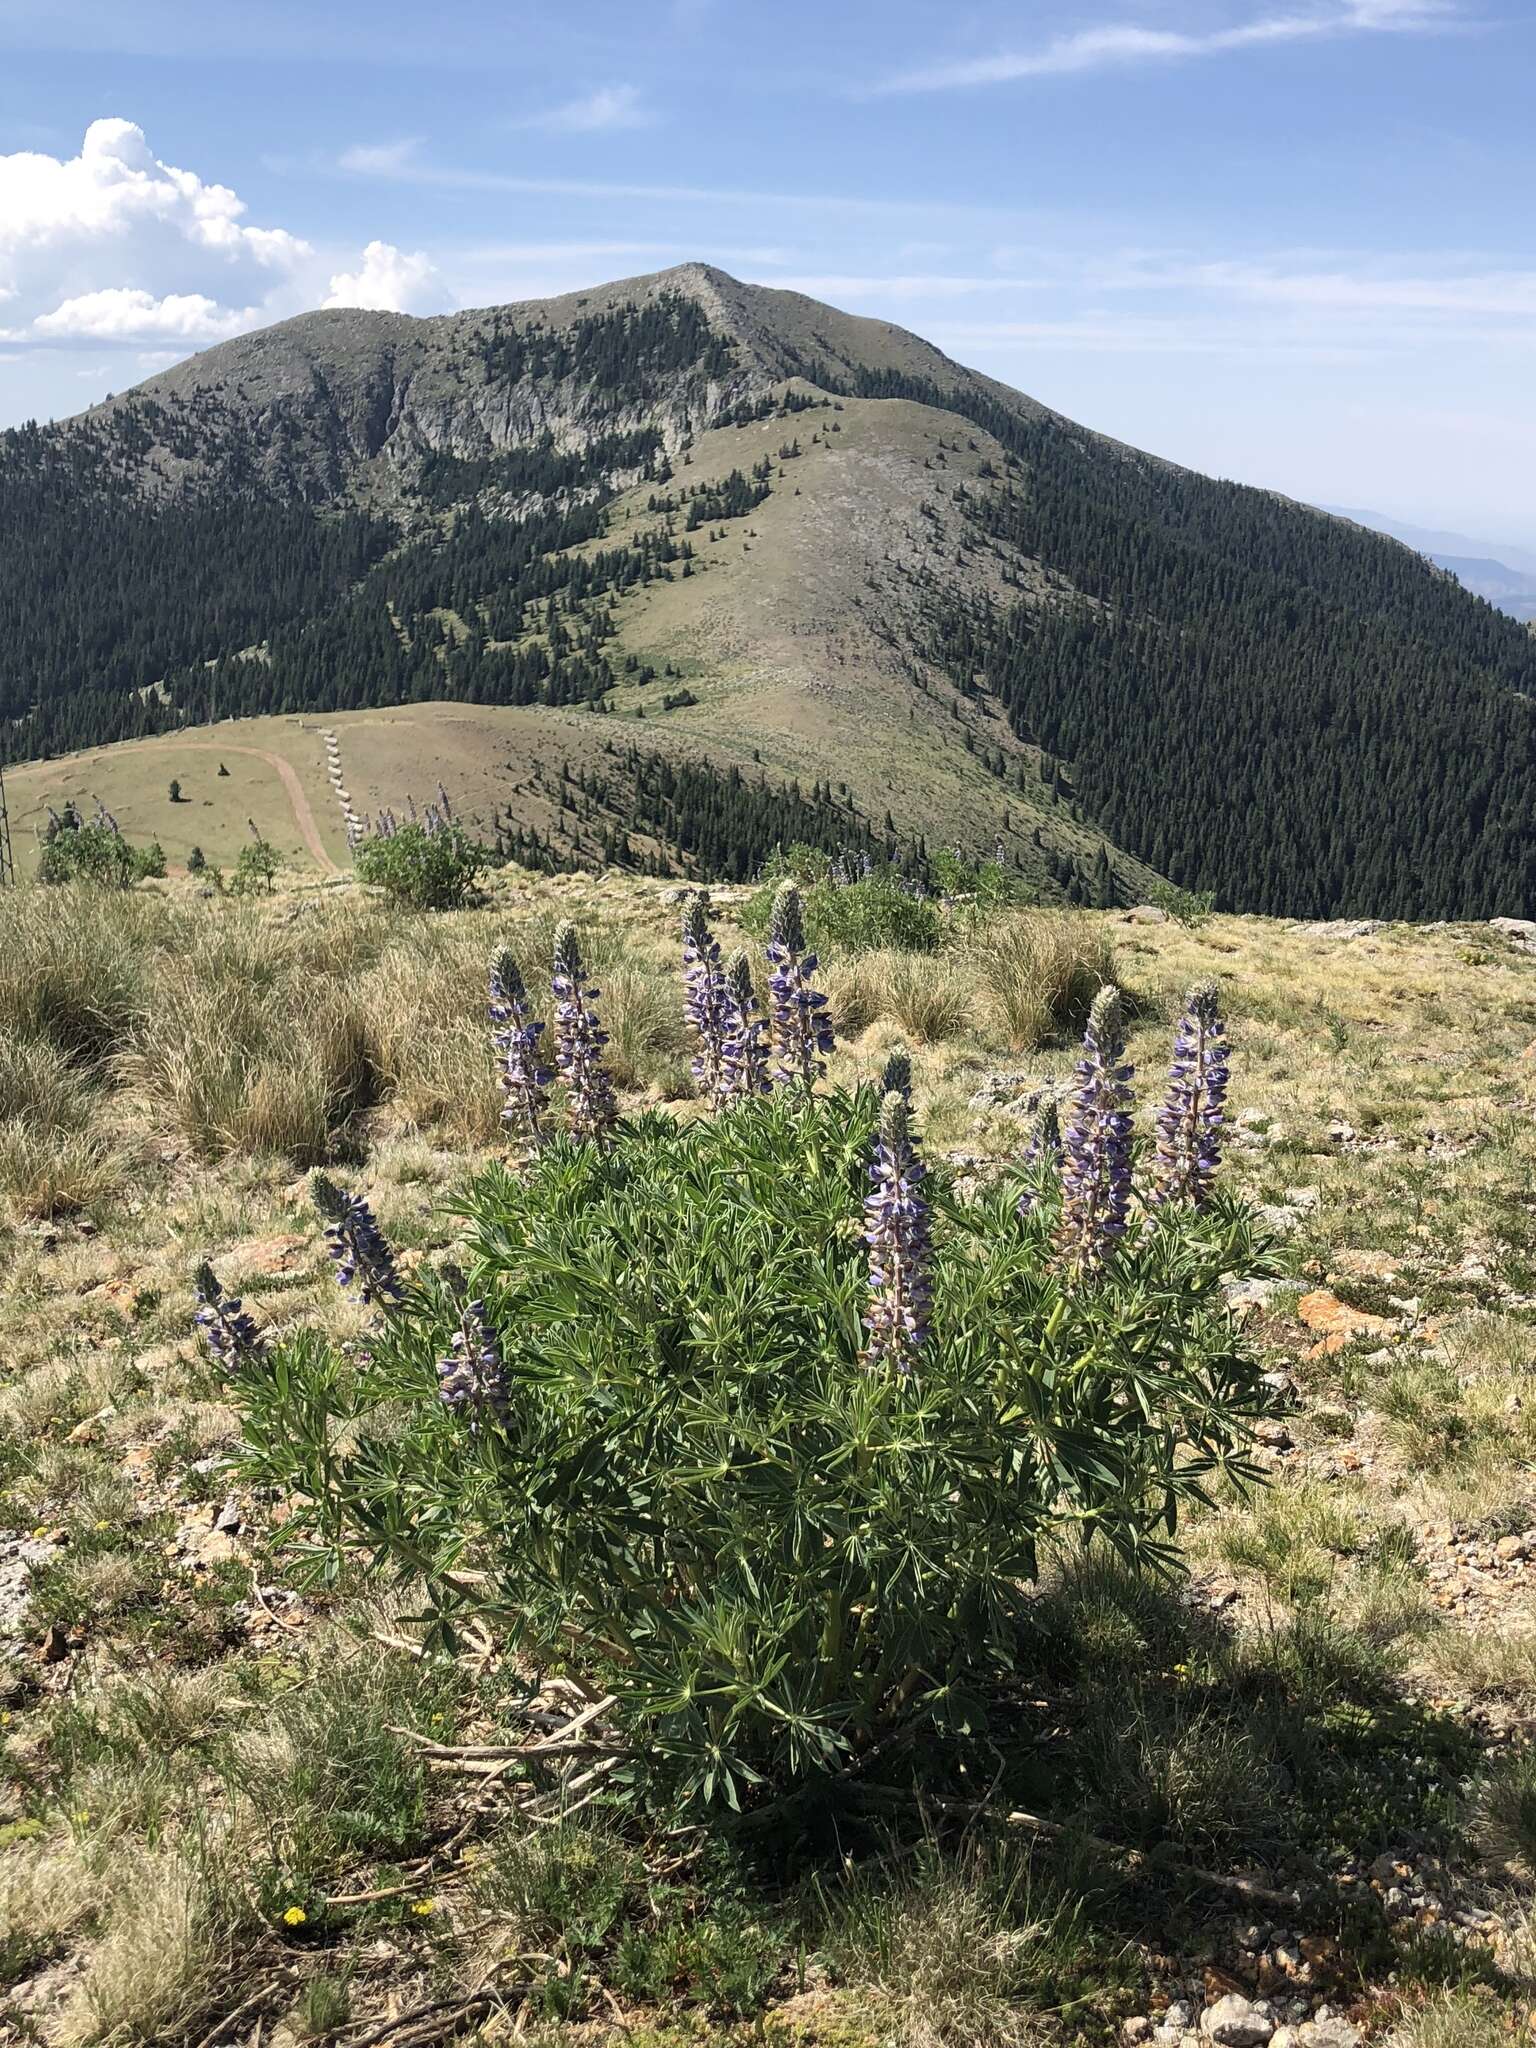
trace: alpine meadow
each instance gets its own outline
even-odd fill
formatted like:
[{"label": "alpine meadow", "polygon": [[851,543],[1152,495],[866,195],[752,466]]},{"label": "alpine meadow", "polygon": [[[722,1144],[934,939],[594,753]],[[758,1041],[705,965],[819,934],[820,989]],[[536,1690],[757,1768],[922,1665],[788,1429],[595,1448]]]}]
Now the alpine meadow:
[{"label": "alpine meadow", "polygon": [[1536,670],[1528,237],[1530,27],[1453,0],[1173,0],[1073,9],[659,6],[195,9],[24,3],[0,17],[0,2042],[28,2048],[1508,2048],[1536,2042]]}]

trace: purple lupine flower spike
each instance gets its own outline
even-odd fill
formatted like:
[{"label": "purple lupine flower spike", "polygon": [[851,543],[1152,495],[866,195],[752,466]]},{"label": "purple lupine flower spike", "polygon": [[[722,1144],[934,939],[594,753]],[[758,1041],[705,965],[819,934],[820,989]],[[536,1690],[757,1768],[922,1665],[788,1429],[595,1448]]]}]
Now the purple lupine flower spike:
[{"label": "purple lupine flower spike", "polygon": [[684,912],[682,929],[686,1016],[698,1045],[690,1067],[701,1094],[717,1109],[728,1097],[725,1074],[725,1044],[729,1020],[729,996],[719,945],[709,930],[705,899],[699,894],[690,896]]},{"label": "purple lupine flower spike", "polygon": [[912,1060],[909,1052],[903,1048],[895,1048],[887,1055],[880,1082],[880,1092],[882,1100],[892,1092],[899,1093],[910,1105],[912,1082]]},{"label": "purple lupine flower spike", "polygon": [[516,1143],[529,1153],[544,1143],[549,1089],[554,1073],[541,1062],[539,1042],[546,1026],[533,1017],[530,1000],[517,961],[510,951],[503,948],[492,960],[489,977],[492,1036],[504,1098],[501,1119]]},{"label": "purple lupine flower spike", "polygon": [[556,1065],[566,1089],[570,1131],[579,1141],[605,1143],[618,1120],[612,1080],[601,1056],[608,1039],[591,1004],[601,991],[586,983],[575,927],[567,920],[558,927],[555,939],[552,987],[555,1004]]},{"label": "purple lupine flower spike", "polygon": [[1069,1109],[1070,1124],[1064,1135],[1062,1177],[1063,1201],[1058,1247],[1067,1266],[1082,1273],[1100,1264],[1125,1233],[1131,1192],[1132,1121],[1130,1087],[1133,1069],[1125,1064],[1120,992],[1106,985],[1094,1000],[1083,1041]]},{"label": "purple lupine flower spike", "polygon": [[367,1200],[338,1187],[325,1176],[317,1173],[311,1183],[312,1198],[323,1221],[329,1254],[334,1262],[338,1284],[345,1290],[356,1288],[358,1300],[365,1305],[376,1303],[388,1307],[402,1300],[403,1289],[393,1252],[379,1228]]},{"label": "purple lupine flower spike", "polygon": [[770,967],[773,1042],[779,1063],[778,1078],[785,1083],[801,1082],[809,1089],[825,1070],[826,1056],[833,1050],[834,1038],[824,994],[813,986],[818,956],[807,952],[799,892],[792,881],[781,884],[772,906],[766,952]]},{"label": "purple lupine flower spike", "polygon": [[740,950],[731,956],[725,970],[726,1002],[726,1024],[722,1060],[723,1102],[734,1102],[769,1093],[772,1085],[769,1070],[769,1047],[766,1022],[759,1013],[749,959]]},{"label": "purple lupine flower spike", "polygon": [[1198,1209],[1206,1202],[1221,1156],[1221,1133],[1230,1072],[1229,1048],[1215,983],[1207,980],[1191,988],[1176,1031],[1168,1094],[1157,1116],[1157,1169],[1154,1199],[1157,1204],[1188,1203]]},{"label": "purple lupine flower spike", "polygon": [[911,1372],[927,1336],[931,1293],[929,1266],[931,1239],[929,1205],[921,1190],[926,1170],[916,1150],[907,1100],[895,1089],[883,1098],[877,1144],[869,1171],[871,1191],[865,1200],[865,1239],[869,1255],[870,1304],[864,1319],[867,1334],[864,1357],[869,1366],[889,1365],[904,1376]]},{"label": "purple lupine flower spike", "polygon": [[461,1303],[457,1328],[437,1366],[440,1398],[443,1404],[465,1415],[474,1430],[486,1415],[499,1416],[505,1412],[508,1396],[506,1370],[500,1339],[489,1320],[484,1300],[472,1299]]},{"label": "purple lupine flower spike", "polygon": [[[1030,1114],[1029,1132],[1021,1159],[1021,1166],[1038,1174],[1043,1170],[1059,1171],[1062,1160],[1062,1142],[1059,1101],[1054,1088],[1047,1087],[1036,1091],[1028,1103]],[[1017,1213],[1022,1220],[1032,1213],[1039,1200],[1038,1186],[1024,1190],[1017,1203]]]},{"label": "purple lupine flower spike", "polygon": [[257,1362],[261,1354],[263,1340],[253,1319],[243,1308],[240,1298],[228,1295],[217,1280],[210,1263],[203,1261],[194,1273],[194,1290],[199,1305],[194,1318],[214,1363],[228,1374]]}]

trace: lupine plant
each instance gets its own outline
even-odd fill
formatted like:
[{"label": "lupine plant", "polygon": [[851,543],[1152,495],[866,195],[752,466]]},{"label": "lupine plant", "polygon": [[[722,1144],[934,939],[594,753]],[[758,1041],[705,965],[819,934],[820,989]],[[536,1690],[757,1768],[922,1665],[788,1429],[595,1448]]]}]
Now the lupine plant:
[{"label": "lupine plant", "polygon": [[555,934],[552,991],[554,1000],[556,1065],[565,1087],[569,1130],[577,1140],[601,1145],[609,1141],[618,1119],[612,1080],[602,1054],[609,1040],[592,1005],[602,991],[588,984],[575,926],[565,920]]},{"label": "lupine plant", "polygon": [[1018,1198],[1018,1214],[1025,1218],[1040,1200],[1042,1187],[1060,1173],[1062,1162],[1062,1141],[1059,1098],[1055,1088],[1048,1086],[1035,1091],[1027,1101],[1028,1134],[1019,1163],[1032,1178]]},{"label": "lupine plant", "polygon": [[725,975],[727,1009],[722,1054],[722,1101],[727,1103],[745,1100],[770,1093],[772,1083],[769,1071],[770,1050],[766,1020],[760,1015],[750,964],[745,952],[737,950],[726,964]]},{"label": "lupine plant", "polygon": [[1063,1142],[1061,1217],[1057,1240],[1060,1255],[1067,1268],[1082,1273],[1098,1267],[1126,1234],[1132,1187],[1131,1067],[1125,1064],[1121,998],[1118,989],[1106,985],[1095,998],[1082,1043]]},{"label": "lupine plant", "polygon": [[807,951],[799,888],[788,880],[779,886],[772,906],[765,949],[770,968],[773,1045],[778,1059],[778,1079],[785,1084],[799,1083],[808,1089],[825,1071],[826,1059],[835,1046],[826,995],[813,985],[818,956]]},{"label": "lupine plant", "polygon": [[869,1303],[864,1319],[867,1336],[864,1358],[872,1368],[884,1367],[909,1374],[927,1338],[930,1305],[930,1209],[922,1187],[927,1172],[915,1147],[907,1095],[894,1088],[883,1097],[877,1140],[869,1173],[871,1189],[864,1202],[864,1234],[869,1253]]},{"label": "lupine plant", "polygon": [[1191,988],[1176,1030],[1168,1092],[1157,1118],[1157,1169],[1154,1199],[1158,1204],[1187,1202],[1199,1209],[1208,1201],[1221,1154],[1220,1142],[1229,1077],[1229,1050],[1215,982],[1204,981]]},{"label": "lupine plant", "polygon": [[394,1255],[365,1198],[340,1188],[325,1175],[316,1173],[311,1180],[312,1199],[323,1224],[328,1249],[340,1288],[355,1295],[363,1305],[393,1306],[403,1299],[403,1289]]},{"label": "lupine plant", "polygon": [[541,1061],[539,1043],[546,1026],[535,1018],[522,973],[512,952],[503,948],[492,958],[489,980],[492,1039],[503,1096],[501,1119],[515,1145],[526,1155],[545,1142],[549,1085],[555,1076]]},{"label": "lupine plant", "polygon": [[698,893],[691,895],[685,907],[682,926],[685,1013],[697,1045],[690,1069],[701,1094],[715,1107],[720,1107],[729,1095],[726,1071],[726,1043],[730,1021],[730,995],[719,944],[710,931],[705,901]]},{"label": "lupine plant", "polygon": [[[607,1781],[618,1796],[676,1806],[746,1805],[902,1739],[980,1727],[1017,1654],[1022,1606],[1042,1542],[1074,1530],[1135,1561],[1172,1569],[1176,1516],[1222,1477],[1251,1480],[1250,1423],[1265,1407],[1260,1365],[1225,1308],[1224,1278],[1267,1269],[1246,1213],[1218,1191],[1203,1208],[1167,1203],[1091,1272],[1059,1247],[1100,1246],[1124,1206],[1124,1073],[1112,997],[1097,1006],[1079,1076],[1064,1184],[1042,1167],[1037,1203],[1021,1218],[1016,1179],[960,1202],[935,1169],[922,1178],[903,1095],[787,1088],[684,1125],[657,1112],[632,1118],[603,1146],[555,1137],[522,1172],[488,1168],[460,1200],[468,1277],[462,1289],[426,1273],[360,1352],[305,1331],[274,1348],[271,1370],[239,1376],[246,1477],[296,1502],[282,1535],[326,1570],[370,1556],[425,1597],[441,1638],[473,1615],[528,1669],[567,1670],[614,1701],[632,1753]],[[580,963],[564,938],[561,997],[585,1014]]]},{"label": "lupine plant", "polygon": [[507,1403],[506,1371],[499,1336],[489,1320],[484,1300],[463,1298],[463,1279],[456,1271],[448,1277],[461,1302],[457,1326],[437,1364],[440,1400],[449,1408],[466,1414],[473,1428],[504,1411]]},{"label": "lupine plant", "polygon": [[223,1372],[231,1375],[259,1361],[262,1349],[262,1338],[255,1322],[238,1297],[229,1295],[218,1281],[210,1263],[202,1261],[194,1272],[194,1291],[198,1305],[193,1317],[213,1362]]}]

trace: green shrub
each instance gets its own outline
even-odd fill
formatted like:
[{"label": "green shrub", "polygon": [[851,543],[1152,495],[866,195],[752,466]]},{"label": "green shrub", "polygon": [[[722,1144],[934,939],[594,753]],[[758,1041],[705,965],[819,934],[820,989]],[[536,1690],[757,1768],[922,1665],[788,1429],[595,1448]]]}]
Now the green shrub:
[{"label": "green shrub", "polygon": [[272,893],[280,863],[275,847],[259,836],[242,846],[236,861],[230,885],[232,893],[238,896]]},{"label": "green shrub", "polygon": [[128,889],[142,872],[135,850],[114,826],[99,822],[67,826],[53,833],[45,843],[39,862],[38,880],[50,886],[84,882],[107,888]]},{"label": "green shrub", "polygon": [[[839,955],[886,949],[914,952],[934,952],[944,937],[945,920],[938,904],[931,897],[914,895],[893,869],[878,869],[869,877],[841,884],[826,876],[811,883],[802,893],[804,924],[811,947],[819,953]],[[771,884],[752,898],[741,915],[744,927],[758,936],[766,932],[775,886]]]},{"label": "green shrub", "polygon": [[1151,885],[1147,900],[1155,906],[1164,909],[1173,920],[1190,929],[1198,928],[1208,921],[1214,909],[1216,898],[1216,891],[1194,891],[1161,881]]},{"label": "green shrub", "polygon": [[386,836],[372,838],[358,847],[354,861],[359,880],[382,889],[394,901],[418,909],[445,910],[462,908],[485,865],[484,850],[467,836],[460,824],[450,822],[432,830],[415,823],[400,826]]},{"label": "green shrub", "polygon": [[441,1401],[438,1372],[460,1314],[432,1278],[354,1354],[305,1333],[241,1376],[247,1479],[306,1502],[289,1531],[420,1580],[444,1631],[462,1611],[486,1616],[530,1668],[567,1668],[616,1695],[635,1745],[631,1787],[695,1802],[732,1801],[827,1770],[891,1734],[980,1725],[991,1687],[1012,1667],[1023,1600],[1043,1539],[1079,1524],[1127,1558],[1171,1567],[1174,1515],[1219,1471],[1245,1478],[1247,1421],[1263,1402],[1257,1363],[1238,1346],[1220,1294],[1221,1277],[1255,1262],[1249,1225],[1235,1207],[1157,1212],[1096,1278],[1070,1284],[1050,1255],[1059,1204],[1048,1185],[1022,1220],[1015,1186],[965,1206],[936,1196],[933,1327],[911,1376],[871,1367],[864,1356],[869,1262],[858,1225],[878,1104],[869,1090],[817,1099],[787,1090],[711,1121],[635,1120],[608,1151],[557,1141],[521,1177],[493,1168],[465,1196],[471,1286],[498,1337],[506,1401],[471,1418]]}]

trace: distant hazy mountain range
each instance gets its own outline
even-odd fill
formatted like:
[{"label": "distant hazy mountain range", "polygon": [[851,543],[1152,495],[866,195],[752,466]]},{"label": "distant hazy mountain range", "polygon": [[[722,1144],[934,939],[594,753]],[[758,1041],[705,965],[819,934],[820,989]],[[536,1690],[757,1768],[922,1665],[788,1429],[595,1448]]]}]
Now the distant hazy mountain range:
[{"label": "distant hazy mountain range", "polygon": [[[217,346],[70,421],[0,435],[0,749],[34,759],[236,715],[319,713],[441,703],[523,707],[571,778],[559,782],[573,849],[622,845],[631,819],[675,848],[729,842],[741,866],[764,835],[995,849],[1047,896],[1126,896],[1160,874],[1246,909],[1316,915],[1484,916],[1536,906],[1536,638],[1390,537],[1267,492],[1211,480],[1077,425],[899,328],[693,264],[548,300],[424,320],[367,311],[320,311]],[[519,754],[502,763],[501,824],[515,835],[530,771]],[[1523,564],[1468,542],[1451,555]]]},{"label": "distant hazy mountain range", "polygon": [[1536,551],[1512,542],[1478,539],[1450,530],[1421,528],[1372,511],[1335,507],[1322,508],[1398,539],[1455,574],[1464,587],[1521,620],[1536,621]]}]

